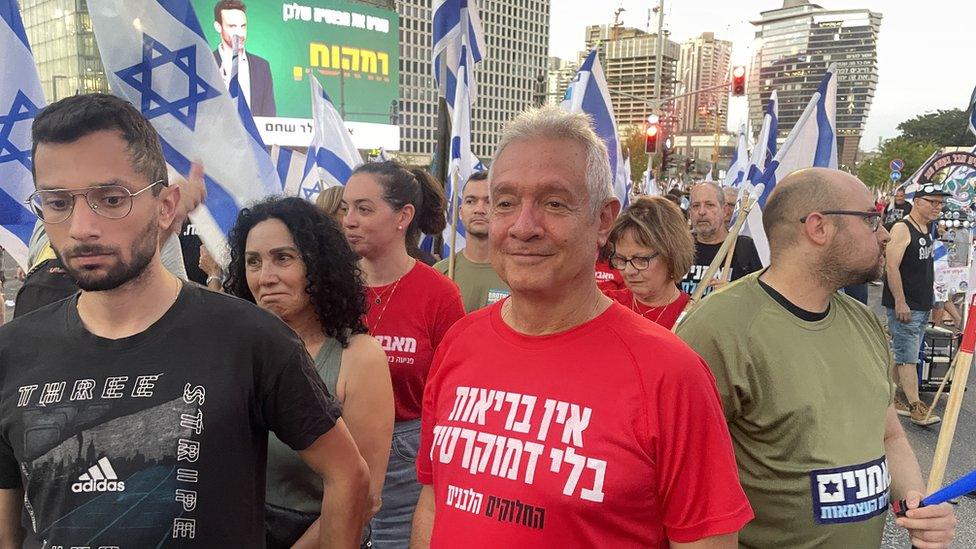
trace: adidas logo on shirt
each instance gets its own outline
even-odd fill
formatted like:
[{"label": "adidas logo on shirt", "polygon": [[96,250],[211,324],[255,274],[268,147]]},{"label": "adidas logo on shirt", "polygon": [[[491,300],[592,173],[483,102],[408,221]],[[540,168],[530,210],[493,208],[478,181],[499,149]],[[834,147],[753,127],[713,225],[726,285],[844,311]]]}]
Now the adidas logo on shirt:
[{"label": "adidas logo on shirt", "polygon": [[78,482],[73,483],[71,487],[72,491],[76,493],[103,492],[122,492],[125,488],[124,482],[119,480],[114,470],[107,457],[102,457],[96,464],[89,468],[87,473],[80,475]]}]

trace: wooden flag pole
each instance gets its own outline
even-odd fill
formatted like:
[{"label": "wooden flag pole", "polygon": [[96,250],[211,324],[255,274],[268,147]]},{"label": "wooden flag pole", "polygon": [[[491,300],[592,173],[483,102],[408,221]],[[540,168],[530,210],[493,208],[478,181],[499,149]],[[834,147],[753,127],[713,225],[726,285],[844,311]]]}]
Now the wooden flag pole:
[{"label": "wooden flag pole", "polygon": [[731,276],[732,262],[735,251],[736,245],[736,241],[733,242],[726,256],[722,272],[721,279],[725,281],[731,281]]},{"label": "wooden flag pole", "polygon": [[[973,358],[973,353],[976,346],[976,326],[971,315],[967,321],[961,346],[956,358],[952,385],[942,422],[926,489],[930,493],[938,489],[942,486],[952,444]],[[974,301],[970,301],[970,309],[974,305]],[[976,299],[975,292],[972,299]]]},{"label": "wooden flag pole", "polygon": [[755,202],[750,196],[743,196],[740,202],[741,206],[739,215],[705,273],[671,330],[675,332],[682,320],[701,299],[708,286],[708,282],[713,278],[732,248]]}]

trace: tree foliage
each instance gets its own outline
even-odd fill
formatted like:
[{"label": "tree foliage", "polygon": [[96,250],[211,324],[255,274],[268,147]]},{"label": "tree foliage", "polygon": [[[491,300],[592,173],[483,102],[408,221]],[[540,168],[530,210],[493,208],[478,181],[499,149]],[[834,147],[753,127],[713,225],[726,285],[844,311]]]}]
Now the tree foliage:
[{"label": "tree foliage", "polygon": [[889,165],[892,160],[897,159],[903,160],[905,165],[902,171],[903,177],[902,182],[917,170],[940,146],[932,141],[917,141],[902,136],[885,141],[877,155],[860,163],[857,169],[857,176],[867,185],[872,188],[890,189],[893,185],[890,177],[891,171]]},{"label": "tree foliage", "polygon": [[910,141],[922,143],[929,142],[941,147],[960,147],[976,145],[976,137],[968,129],[968,120],[965,111],[958,109],[942,110],[917,116],[901,123],[896,128],[902,132],[902,137]]},{"label": "tree foliage", "polygon": [[636,125],[625,131],[622,141],[622,148],[626,150],[625,155],[629,156],[630,165],[631,171],[632,183],[636,182],[641,180],[644,172],[647,168],[649,157],[645,151],[645,140],[643,127]]}]

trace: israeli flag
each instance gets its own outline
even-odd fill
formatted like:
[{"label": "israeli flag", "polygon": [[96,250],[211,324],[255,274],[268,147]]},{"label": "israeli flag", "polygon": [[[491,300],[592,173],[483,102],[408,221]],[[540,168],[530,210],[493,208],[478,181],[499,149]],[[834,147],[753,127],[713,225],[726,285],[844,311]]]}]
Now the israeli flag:
[{"label": "israeli flag", "polygon": [[266,172],[269,168],[267,164],[271,162],[267,147],[263,141],[239,82],[239,61],[241,52],[240,37],[235,35],[233,38],[231,72],[228,88],[231,97],[235,100],[239,116],[245,128],[252,139],[251,143],[256,160],[267,165],[262,166],[262,171]]},{"label": "israeli flag", "polygon": [[[752,152],[746,177],[746,184],[741,187],[740,196],[744,193],[749,193],[753,199],[757,199],[761,193],[755,191],[760,178],[772,159],[776,155],[778,126],[778,100],[777,93],[774,89],[769,99],[758,138]],[[752,238],[759,253],[760,258],[764,266],[769,266],[769,251],[768,240],[763,227],[761,208],[757,206],[751,209],[742,230],[742,234]]]},{"label": "israeli flag", "polygon": [[[452,118],[452,130],[450,152],[450,159],[448,170],[449,183],[446,187],[449,220],[455,220],[455,209],[460,207],[465,182],[470,178],[477,160],[471,150],[471,108],[470,85],[471,81],[468,62],[467,44],[462,44],[459,60]],[[459,219],[455,227],[449,222],[443,233],[444,243],[442,257],[448,257],[451,252],[452,231],[456,230],[455,245],[455,253],[465,247],[465,230]]]},{"label": "israeli flag", "polygon": [[355,168],[363,164],[362,158],[352,141],[351,135],[336,107],[315,76],[310,75],[314,129],[312,141],[309,148],[300,189],[298,195],[313,203],[324,188],[345,185]]},{"label": "israeli flag", "polygon": [[[475,64],[481,62],[485,48],[484,33],[476,0],[434,0],[433,5],[432,37],[433,49],[432,53],[434,78],[438,88],[438,97],[444,97],[452,110],[456,99],[456,89],[463,44],[465,48],[465,63],[471,72]],[[477,97],[477,84],[469,71],[468,80],[468,95],[473,105]]]},{"label": "israeli flag", "polygon": [[749,154],[746,133],[746,124],[741,124],[739,129],[737,146],[733,157],[733,161],[727,172],[722,186],[738,187],[745,181],[747,172],[749,167]]},{"label": "israeli flag", "polygon": [[[837,168],[836,121],[836,100],[837,80],[835,72],[837,64],[831,64],[814,94],[780,149],[756,184],[754,191],[758,202],[753,210],[764,207],[777,182],[793,172],[805,168],[816,167]],[[757,234],[753,233],[757,250],[764,265],[769,265],[769,248],[764,233],[762,238],[756,238]]]},{"label": "israeli flag", "polygon": [[836,169],[838,165],[836,138],[836,94],[837,90],[836,63],[831,63],[820,84],[794,127],[760,179],[763,188],[759,200],[760,206],[764,206],[776,183],[794,171],[811,167],[824,167]]},{"label": "israeli flag", "polygon": [[625,209],[629,204],[627,189],[627,181],[620,141],[607,82],[598,57],[598,49],[594,47],[567,88],[561,107],[568,112],[584,112],[591,117],[594,130],[604,141],[608,150],[614,193]]},{"label": "israeli flag", "polygon": [[206,203],[189,214],[201,239],[215,257],[225,257],[226,235],[233,226],[241,208],[264,197],[281,193],[281,185],[267,152],[260,153],[253,134],[244,125],[236,102],[225,89],[221,75],[189,0],[90,0],[88,6],[106,75],[114,93],[136,105],[157,130],[166,161],[185,177],[193,160],[201,160],[205,168]]},{"label": "israeli flag", "polygon": [[43,93],[30,46],[20,16],[16,0],[0,0],[0,57],[3,61],[0,67],[0,147],[0,244],[14,259],[24,271],[28,270],[28,244],[37,218],[27,205],[28,198],[35,191],[32,173],[31,140],[31,127],[34,118],[45,105]]},{"label": "israeli flag", "polygon": [[761,128],[749,161],[749,166],[746,178],[749,183],[756,183],[771,161],[775,157],[777,150],[778,118],[778,100],[777,91],[773,90],[769,99]]},{"label": "israeli flag", "polygon": [[304,167],[306,163],[306,155],[289,148],[276,145],[271,147],[271,159],[283,187],[283,191],[286,196],[293,196],[297,195],[304,173]]}]

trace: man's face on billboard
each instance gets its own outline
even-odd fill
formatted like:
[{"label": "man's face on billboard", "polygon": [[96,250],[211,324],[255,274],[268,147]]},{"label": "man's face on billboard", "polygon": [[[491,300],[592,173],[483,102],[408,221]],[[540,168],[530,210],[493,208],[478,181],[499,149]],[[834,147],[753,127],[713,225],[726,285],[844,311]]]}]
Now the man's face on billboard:
[{"label": "man's face on billboard", "polygon": [[247,33],[247,17],[245,12],[241,10],[232,9],[230,10],[221,10],[221,16],[220,21],[214,21],[214,29],[220,34],[222,42],[226,48],[233,48],[233,37],[238,36],[240,40],[240,46],[243,50],[246,41]]}]

